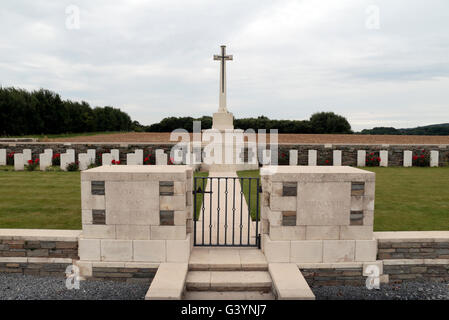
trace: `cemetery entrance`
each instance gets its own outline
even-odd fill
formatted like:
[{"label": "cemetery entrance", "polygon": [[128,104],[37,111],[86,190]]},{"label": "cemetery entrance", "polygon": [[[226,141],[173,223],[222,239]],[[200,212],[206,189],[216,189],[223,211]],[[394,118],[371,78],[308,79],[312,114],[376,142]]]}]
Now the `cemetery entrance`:
[{"label": "cemetery entrance", "polygon": [[194,195],[194,246],[253,247],[260,247],[259,223],[260,211],[259,204],[260,178],[229,176],[224,177],[218,176],[211,176],[207,177],[194,177],[193,193]]}]

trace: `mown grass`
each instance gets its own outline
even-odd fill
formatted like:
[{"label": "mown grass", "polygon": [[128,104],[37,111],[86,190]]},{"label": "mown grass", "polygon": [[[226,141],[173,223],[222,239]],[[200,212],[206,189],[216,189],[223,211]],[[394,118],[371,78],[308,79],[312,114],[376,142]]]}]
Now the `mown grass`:
[{"label": "mown grass", "polygon": [[0,136],[0,138],[36,138],[41,140],[57,138],[68,138],[82,136],[89,136],[100,135],[109,134],[126,133],[123,131],[108,131],[104,132],[94,132],[76,133],[72,133],[50,134],[38,134],[34,135],[12,136]]},{"label": "mown grass", "polygon": [[[196,194],[196,211],[195,213],[196,215],[197,220],[201,211],[201,207],[203,202],[203,196],[205,196],[201,193],[197,193],[199,194]],[[208,179],[201,179],[196,179],[196,188],[201,187],[202,191],[206,190],[207,186],[207,183]],[[208,177],[208,172],[195,172],[193,177]],[[204,180],[204,187],[203,184],[203,180]]]},{"label": "mown grass", "polygon": [[[375,217],[374,226],[374,231],[418,231],[441,230],[449,230],[449,167],[431,168],[421,168],[417,167],[409,168],[394,167],[384,168],[377,167],[375,168],[363,168],[376,173]],[[259,170],[243,171],[238,172],[239,177],[259,177]],[[244,187],[244,193],[248,203],[248,189]],[[255,190],[251,191],[251,201],[253,202]]]},{"label": "mown grass", "polygon": [[[365,168],[376,173],[375,231],[442,230],[449,230],[449,166],[440,168]],[[34,228],[57,229],[81,229],[80,172],[27,172],[3,171],[11,167],[1,167],[0,172],[0,228]],[[255,219],[257,192],[254,181],[251,190],[251,214]],[[259,177],[259,172],[255,170],[238,172],[239,177]],[[243,189],[246,199],[249,199],[249,185],[244,181]],[[203,200],[202,194],[197,195],[197,216]],[[196,172],[195,177],[208,177],[208,172]]]},{"label": "mown grass", "polygon": [[[257,200],[258,194],[257,179],[239,179],[241,187],[243,191],[248,207],[250,210],[252,220],[256,220],[257,214]],[[246,171],[238,171],[237,173],[239,178],[259,178],[259,170],[248,170]],[[259,198],[259,204],[261,202]],[[260,205],[259,207],[259,213],[260,211]],[[260,193],[258,197],[260,198]],[[260,212],[259,217],[260,219]],[[260,181],[259,184],[260,186]]]}]

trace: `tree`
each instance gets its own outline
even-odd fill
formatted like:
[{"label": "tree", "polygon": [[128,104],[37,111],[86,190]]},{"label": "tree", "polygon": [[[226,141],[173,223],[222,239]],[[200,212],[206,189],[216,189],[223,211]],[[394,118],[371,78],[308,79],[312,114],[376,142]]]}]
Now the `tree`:
[{"label": "tree", "polygon": [[321,112],[313,114],[310,118],[310,124],[313,133],[338,133],[345,134],[352,133],[351,127],[349,123],[345,117],[336,114],[332,112]]}]

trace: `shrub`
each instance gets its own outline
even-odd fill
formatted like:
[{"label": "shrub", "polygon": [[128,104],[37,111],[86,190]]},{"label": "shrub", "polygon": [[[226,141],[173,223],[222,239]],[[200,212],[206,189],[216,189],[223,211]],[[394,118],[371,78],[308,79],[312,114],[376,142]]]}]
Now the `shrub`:
[{"label": "shrub", "polygon": [[79,169],[79,165],[77,161],[75,162],[69,163],[66,168],[68,172],[69,171],[78,171]]},{"label": "shrub", "polygon": [[52,166],[60,166],[60,153],[57,153],[53,155],[52,160]]},{"label": "shrub", "polygon": [[328,158],[326,158],[321,160],[320,160],[318,164],[319,165],[328,166],[332,166],[333,164],[333,160]]},{"label": "shrub", "polygon": [[371,167],[379,166],[380,164],[381,159],[378,155],[378,154],[373,152],[368,154],[367,153],[366,160],[366,166]]},{"label": "shrub", "polygon": [[144,159],[143,163],[145,164],[143,165],[151,165],[155,163],[155,160],[153,156],[151,155],[153,154],[148,154]]},{"label": "shrub", "polygon": [[28,160],[28,164],[26,166],[27,171],[34,171],[37,167],[39,164],[39,159],[35,158],[37,159],[32,160]]},{"label": "shrub", "polygon": [[15,152],[10,152],[7,156],[7,165],[14,165],[14,156]]},{"label": "shrub", "polygon": [[289,165],[289,156],[288,154],[284,152],[280,152],[279,155],[279,165]]},{"label": "shrub", "polygon": [[423,150],[415,152],[412,158],[412,165],[415,166],[423,167],[430,166],[430,153],[427,151],[423,149]]}]

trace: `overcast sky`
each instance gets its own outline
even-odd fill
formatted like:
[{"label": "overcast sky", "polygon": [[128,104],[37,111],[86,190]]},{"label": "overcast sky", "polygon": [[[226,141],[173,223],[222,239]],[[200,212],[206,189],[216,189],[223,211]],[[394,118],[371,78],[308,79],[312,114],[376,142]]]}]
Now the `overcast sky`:
[{"label": "overcast sky", "polygon": [[[237,117],[252,117],[263,115],[278,119],[308,119],[313,112],[330,111],[346,116],[355,130],[377,126],[410,127],[449,121],[449,0],[346,0],[305,0],[301,1],[235,0],[218,1],[204,0],[132,0],[126,1],[2,0],[0,11],[0,85],[32,89],[45,88],[58,92],[63,99],[84,100],[95,106],[109,105],[121,108],[142,124],[150,124],[168,116],[193,116],[210,115],[218,109],[219,63],[211,57],[219,52],[219,45],[226,44],[228,53],[234,55],[234,61],[227,63],[228,108]],[[78,29],[76,22],[76,7],[80,9]]]}]

